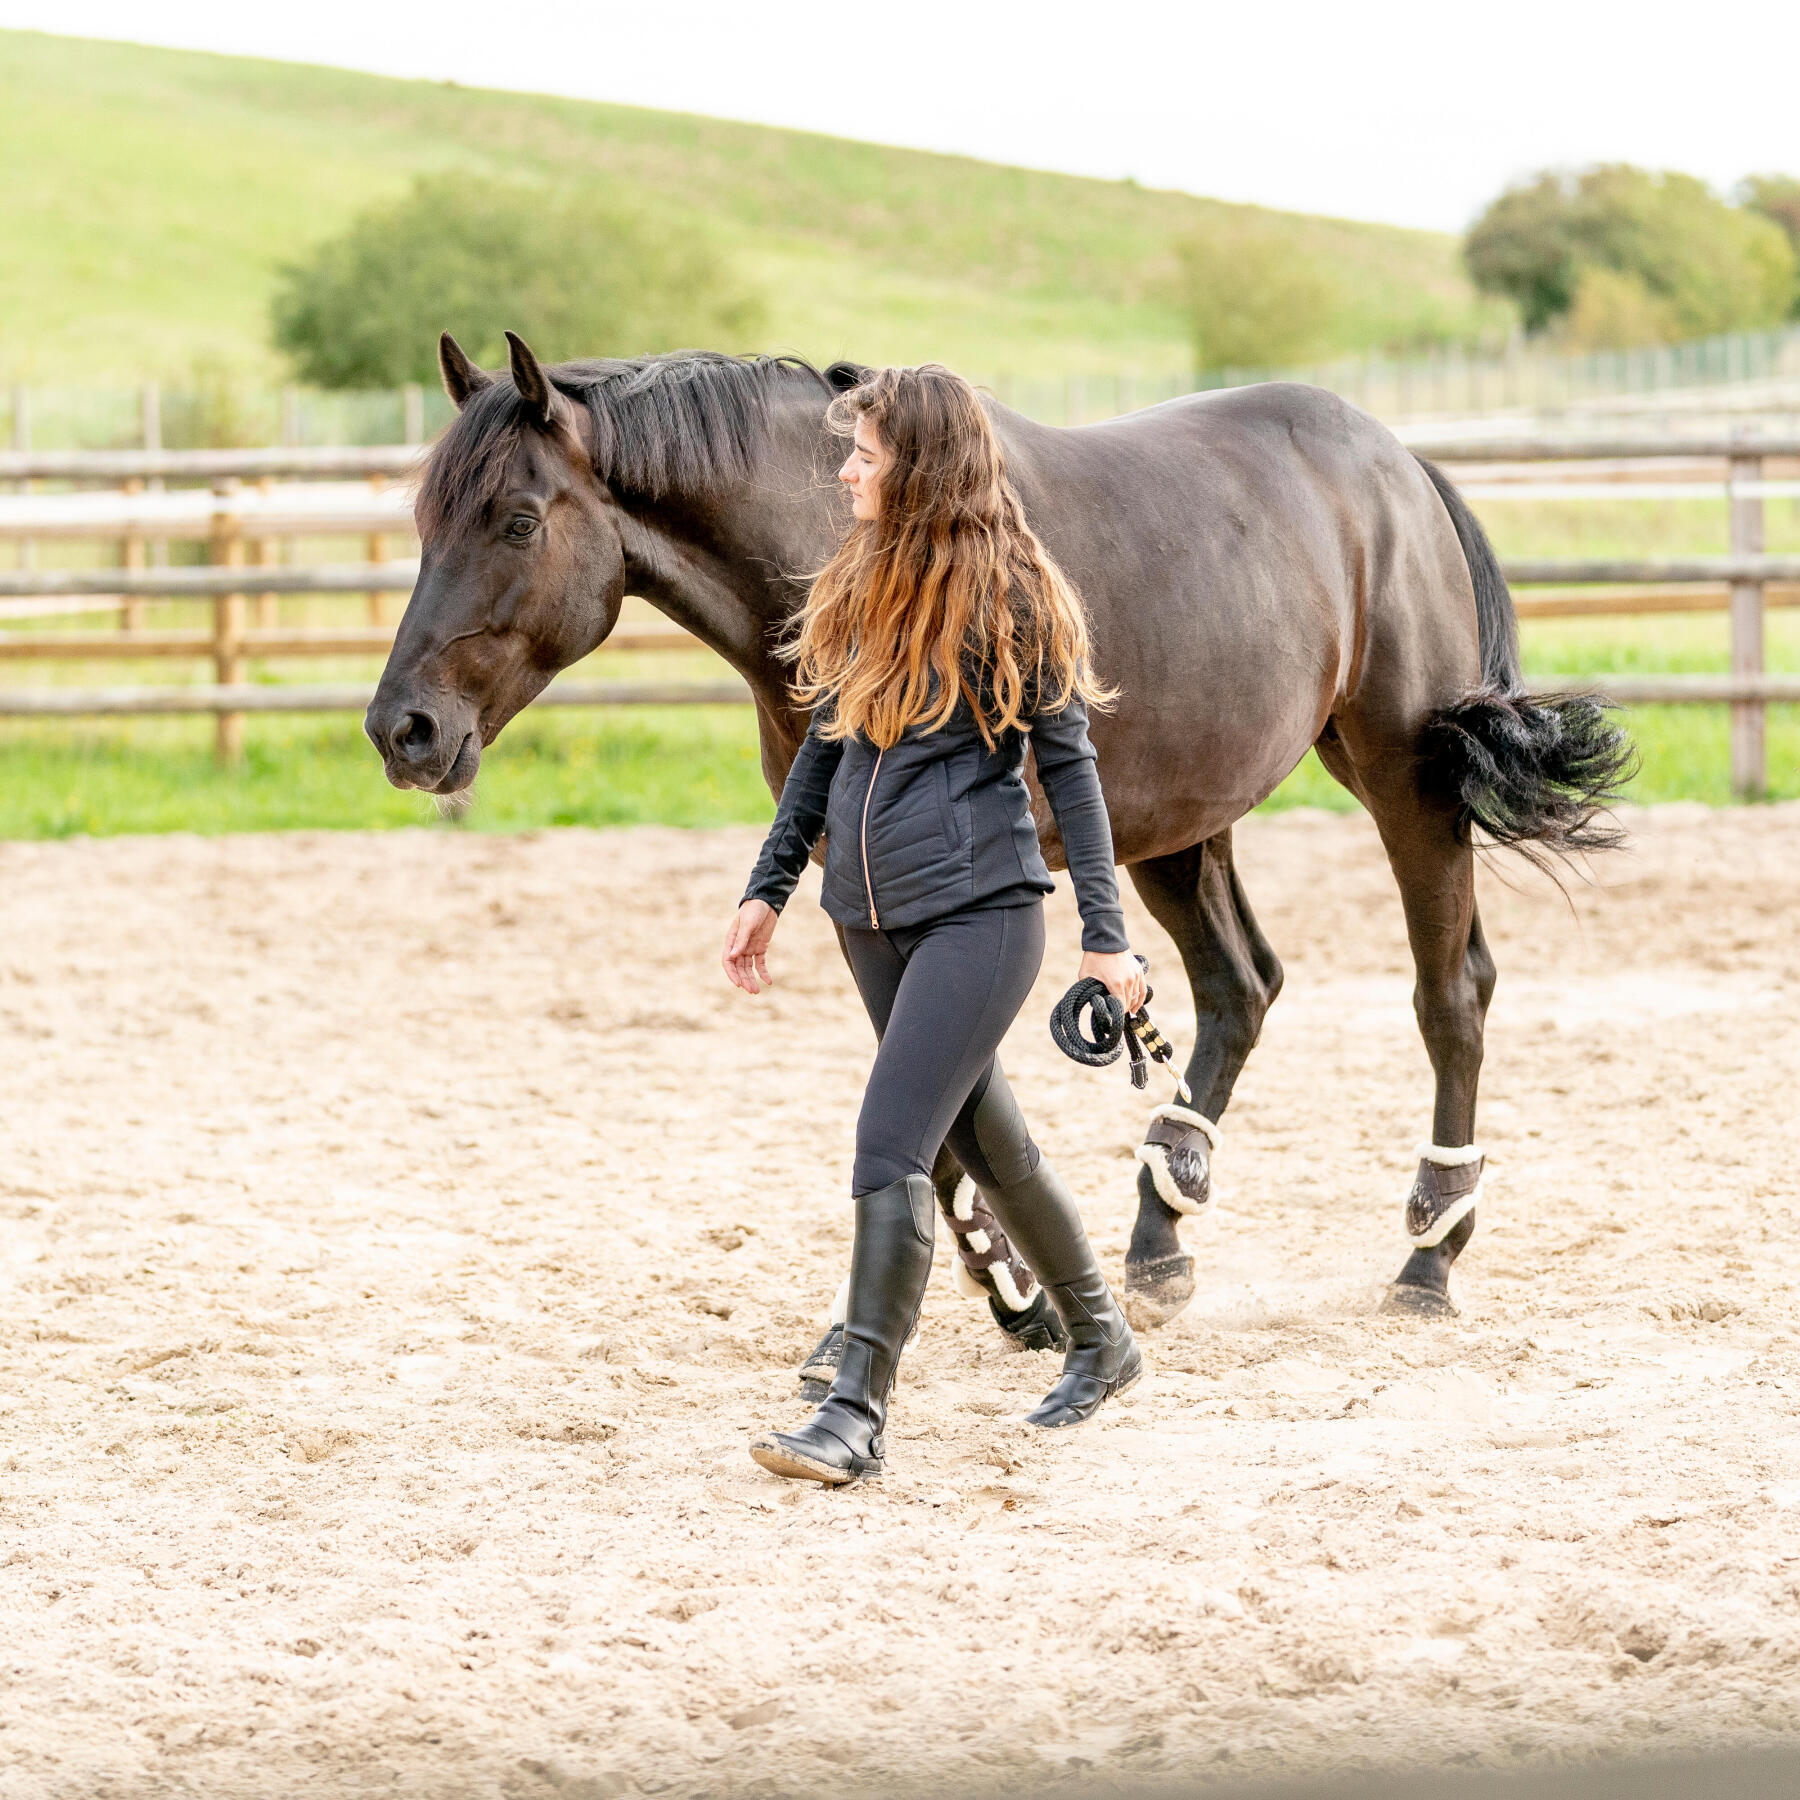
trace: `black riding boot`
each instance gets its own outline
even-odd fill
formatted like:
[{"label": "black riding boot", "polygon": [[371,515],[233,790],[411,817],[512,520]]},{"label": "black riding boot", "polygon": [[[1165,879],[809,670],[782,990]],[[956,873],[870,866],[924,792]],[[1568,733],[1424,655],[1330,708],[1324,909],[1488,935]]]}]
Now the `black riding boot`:
[{"label": "black riding boot", "polygon": [[922,1303],[932,1260],[936,1206],[931,1180],[922,1173],[856,1198],[855,1234],[841,1359],[827,1397],[810,1420],[792,1432],[768,1434],[753,1440],[749,1450],[755,1462],[778,1475],[838,1485],[883,1471],[883,1433],[887,1403],[900,1355]]},{"label": "black riding boot", "polygon": [[1061,1378],[1026,1421],[1045,1428],[1057,1428],[1083,1423],[1094,1415],[1106,1399],[1125,1390],[1140,1377],[1144,1365],[1130,1328],[1099,1269],[1071,1193],[1046,1160],[1026,1177],[989,1193],[990,1204],[1007,1235],[1036,1274],[1067,1329],[1070,1341]]}]

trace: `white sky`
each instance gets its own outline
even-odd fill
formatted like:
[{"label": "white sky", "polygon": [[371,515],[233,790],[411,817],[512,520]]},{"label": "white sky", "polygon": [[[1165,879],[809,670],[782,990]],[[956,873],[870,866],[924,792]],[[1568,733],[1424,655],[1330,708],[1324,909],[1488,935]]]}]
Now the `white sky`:
[{"label": "white sky", "polygon": [[515,0],[503,6],[448,0],[320,0],[270,6],[237,0],[0,0],[0,25],[234,52],[735,117],[1146,183],[1309,211],[1459,230],[1505,182],[1540,166],[1608,159],[1690,170],[1726,188],[1747,171],[1800,169],[1800,0],[1742,0],[1718,9],[1656,0],[1287,0],[1086,0],[994,5],[990,0],[636,0]]}]

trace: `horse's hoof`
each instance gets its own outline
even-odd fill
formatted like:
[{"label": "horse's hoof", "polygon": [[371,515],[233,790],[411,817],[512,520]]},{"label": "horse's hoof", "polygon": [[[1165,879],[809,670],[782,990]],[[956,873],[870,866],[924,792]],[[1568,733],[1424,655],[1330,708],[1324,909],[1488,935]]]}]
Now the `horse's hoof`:
[{"label": "horse's hoof", "polygon": [[1063,1350],[1068,1343],[1067,1332],[1041,1285],[1024,1311],[1010,1312],[990,1297],[990,1310],[1010,1350],[1038,1352]]},{"label": "horse's hoof", "polygon": [[1380,1309],[1383,1314],[1430,1319],[1454,1318],[1460,1316],[1461,1310],[1449,1293],[1426,1287],[1395,1282],[1388,1289]]},{"label": "horse's hoof", "polygon": [[1472,1237],[1475,1222],[1472,1211],[1457,1222],[1438,1245],[1415,1246],[1386,1295],[1380,1311],[1420,1318],[1442,1319],[1460,1316],[1461,1308],[1451,1291],[1452,1265]]},{"label": "horse's hoof", "polygon": [[1125,1293],[1123,1307],[1128,1321],[1134,1330],[1153,1330],[1176,1318],[1192,1300],[1196,1288],[1193,1257],[1177,1253],[1144,1263],[1134,1264],[1128,1261],[1125,1270]]}]

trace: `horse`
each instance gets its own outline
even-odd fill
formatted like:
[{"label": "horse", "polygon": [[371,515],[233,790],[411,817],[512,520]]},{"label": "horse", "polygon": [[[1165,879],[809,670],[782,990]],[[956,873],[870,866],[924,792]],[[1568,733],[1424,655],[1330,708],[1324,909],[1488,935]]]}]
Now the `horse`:
[{"label": "horse", "polygon": [[[1630,741],[1590,695],[1530,696],[1521,677],[1516,611],[1489,540],[1452,484],[1372,417],[1322,388],[1275,383],[1190,395],[1099,424],[1053,429],[984,398],[1027,517],[1087,603],[1097,672],[1121,697],[1091,723],[1117,859],[1178,951],[1195,1002],[1195,1045],[1183,1071],[1193,1104],[1155,1107],[1137,1157],[1137,1210],[1125,1260],[1127,1313],[1140,1328],[1172,1320],[1197,1287],[1179,1226],[1208,1207],[1222,1118],[1284,975],[1233,866],[1232,830],[1312,749],[1374,820],[1398,888],[1415,969],[1414,1009],[1436,1082],[1430,1132],[1402,1210],[1410,1249],[1382,1305],[1429,1318],[1455,1313],[1449,1271],[1472,1237],[1483,1161],[1474,1132],[1486,1013],[1497,978],[1474,893],[1477,845],[1514,846],[1539,859],[1605,848],[1619,838],[1607,809],[1631,771]],[[483,750],[554,676],[604,643],[628,592],[645,598],[736,668],[753,696],[766,783],[778,794],[808,722],[791,698],[781,649],[808,582],[847,526],[847,505],[831,475],[845,448],[825,422],[829,401],[867,375],[862,365],[695,351],[544,366],[515,334],[505,374],[481,371],[446,333],[440,371],[458,413],[431,453],[416,500],[421,569],[364,725],[393,785],[451,796],[475,782]],[[970,1187],[945,1151],[932,1176],[966,1265],[990,1295],[1008,1254],[970,1226]],[[1055,823],[1033,779],[1032,807],[1049,867],[1064,867]]]}]

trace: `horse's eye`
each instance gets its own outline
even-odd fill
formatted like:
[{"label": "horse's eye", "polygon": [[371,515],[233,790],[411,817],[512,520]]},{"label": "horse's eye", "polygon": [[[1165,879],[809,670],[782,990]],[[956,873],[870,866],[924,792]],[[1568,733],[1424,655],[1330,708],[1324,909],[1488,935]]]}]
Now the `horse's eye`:
[{"label": "horse's eye", "polygon": [[522,540],[531,537],[539,528],[539,520],[529,515],[516,515],[508,523],[505,529],[505,534],[509,539]]}]

